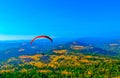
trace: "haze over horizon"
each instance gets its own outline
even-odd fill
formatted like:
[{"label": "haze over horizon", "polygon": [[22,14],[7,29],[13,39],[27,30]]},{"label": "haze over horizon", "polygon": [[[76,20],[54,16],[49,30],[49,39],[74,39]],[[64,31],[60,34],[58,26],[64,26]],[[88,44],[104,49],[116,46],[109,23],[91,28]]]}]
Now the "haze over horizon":
[{"label": "haze over horizon", "polygon": [[94,0],[83,0],[85,1],[79,0],[54,0],[29,0],[1,0],[0,3],[0,28],[0,40],[10,40],[14,39],[16,40],[25,39],[29,39],[34,37],[32,36],[41,35],[48,35],[57,38],[66,38],[64,37],[71,38],[91,37],[112,38],[112,37],[119,38],[120,36],[120,22],[119,24],[120,18],[120,4],[119,6],[120,1],[114,0],[115,1],[109,0],[102,0],[98,1]]}]

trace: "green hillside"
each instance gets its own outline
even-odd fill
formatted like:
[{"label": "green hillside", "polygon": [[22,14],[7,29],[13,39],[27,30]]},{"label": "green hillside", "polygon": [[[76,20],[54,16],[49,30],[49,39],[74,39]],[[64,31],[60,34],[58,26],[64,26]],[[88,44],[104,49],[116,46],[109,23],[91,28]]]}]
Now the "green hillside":
[{"label": "green hillside", "polygon": [[[96,56],[84,55],[80,53],[74,53],[74,52],[70,54],[60,54],[59,55],[60,51],[58,51],[59,53],[48,55],[44,55],[38,54],[30,56],[20,56],[17,58],[12,58],[8,60],[5,62],[1,63],[0,74],[0,78],[113,78],[111,77],[119,78],[120,74],[120,60],[109,58],[104,57],[100,56]],[[61,50],[61,52],[64,52],[64,50]]]}]

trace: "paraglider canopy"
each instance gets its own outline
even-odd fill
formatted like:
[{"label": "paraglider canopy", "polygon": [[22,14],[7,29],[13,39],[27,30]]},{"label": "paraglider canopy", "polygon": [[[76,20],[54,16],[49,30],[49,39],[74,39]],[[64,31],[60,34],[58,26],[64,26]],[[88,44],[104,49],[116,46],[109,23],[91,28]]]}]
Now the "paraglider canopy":
[{"label": "paraglider canopy", "polygon": [[50,36],[43,35],[42,36],[38,36],[32,39],[33,40],[29,43],[32,44],[36,39],[41,38],[46,38],[50,40],[52,42],[53,42],[52,38],[48,37]]}]

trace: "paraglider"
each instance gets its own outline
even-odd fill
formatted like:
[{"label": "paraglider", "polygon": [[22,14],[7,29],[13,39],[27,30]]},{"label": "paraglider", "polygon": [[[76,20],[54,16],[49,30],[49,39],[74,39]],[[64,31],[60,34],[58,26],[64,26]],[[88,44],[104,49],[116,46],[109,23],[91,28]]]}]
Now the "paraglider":
[{"label": "paraglider", "polygon": [[[52,42],[53,42],[52,38],[48,36],[44,35],[40,35],[42,36],[38,36],[32,39],[33,40],[29,43],[32,45],[32,44],[36,39],[41,38],[46,38],[50,40]],[[41,54],[44,56],[44,53]]]},{"label": "paraglider", "polygon": [[50,36],[41,35],[43,36],[38,36],[33,39],[32,40],[30,43],[31,45],[36,39],[41,38],[46,38],[50,40],[52,42],[53,42],[52,38],[48,37]]}]

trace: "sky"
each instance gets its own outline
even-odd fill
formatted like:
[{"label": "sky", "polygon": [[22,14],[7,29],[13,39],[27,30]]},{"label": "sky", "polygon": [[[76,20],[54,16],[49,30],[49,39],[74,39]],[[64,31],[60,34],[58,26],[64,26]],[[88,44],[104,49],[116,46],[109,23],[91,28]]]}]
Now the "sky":
[{"label": "sky", "polygon": [[51,36],[55,38],[59,38],[66,37],[70,38],[91,37],[119,37],[120,35],[120,4],[119,6],[120,2],[119,0],[0,0],[0,40],[19,39],[29,39],[33,37],[33,36],[42,35],[46,35]]}]

